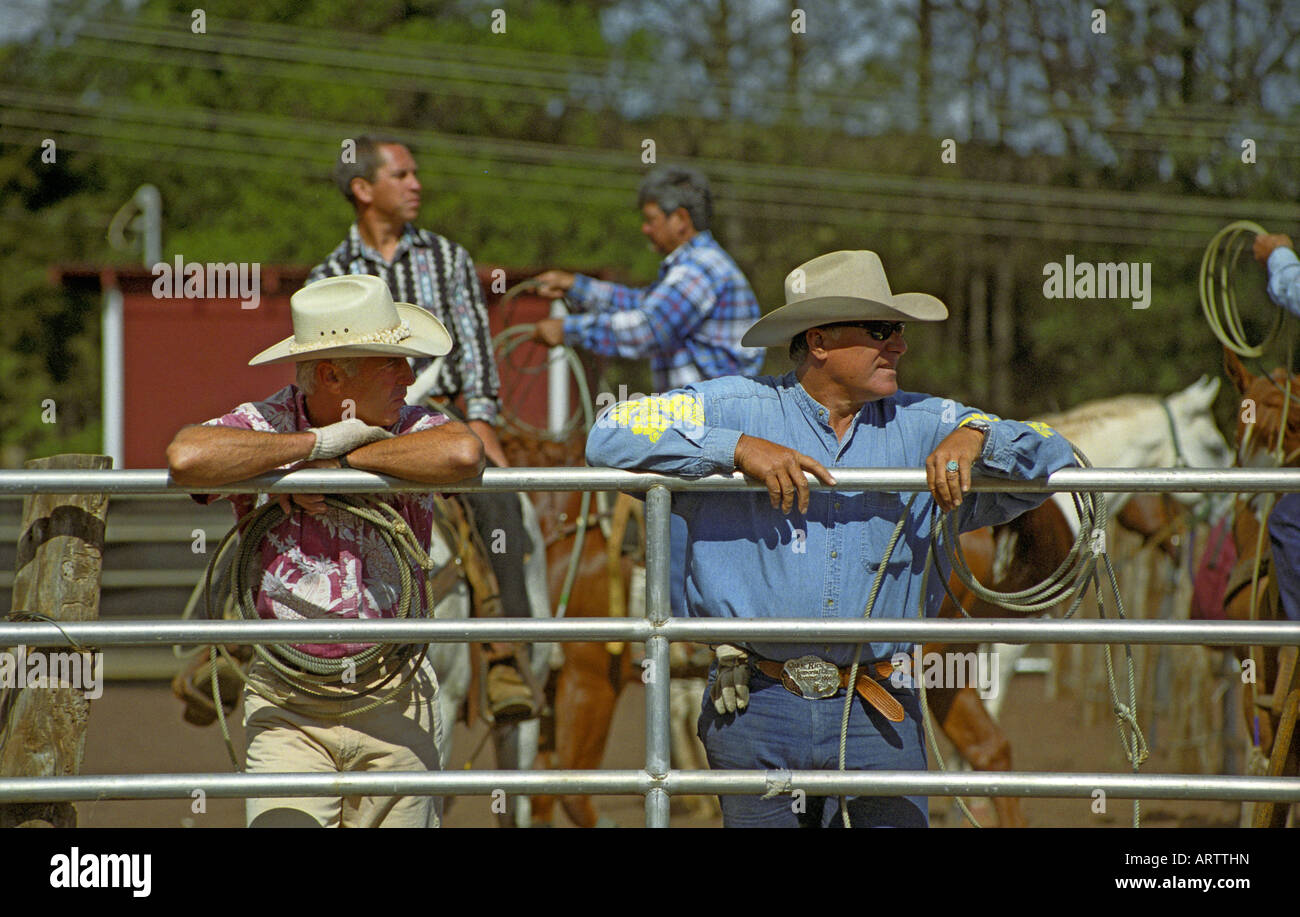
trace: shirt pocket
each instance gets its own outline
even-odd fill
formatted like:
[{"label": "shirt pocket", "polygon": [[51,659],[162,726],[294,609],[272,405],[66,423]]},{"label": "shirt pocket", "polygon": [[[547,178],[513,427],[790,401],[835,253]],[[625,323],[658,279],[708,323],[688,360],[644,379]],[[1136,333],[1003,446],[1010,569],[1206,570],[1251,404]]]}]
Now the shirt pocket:
[{"label": "shirt pocket", "polygon": [[[900,519],[904,519],[907,502],[911,495],[892,493],[865,493],[863,498],[865,521],[862,528],[858,552],[860,560],[868,575],[874,579],[880,569],[887,548]],[[903,527],[889,555],[886,573],[886,578],[897,579],[906,575],[913,565],[914,558],[909,539],[914,536],[912,520],[908,520]]]}]

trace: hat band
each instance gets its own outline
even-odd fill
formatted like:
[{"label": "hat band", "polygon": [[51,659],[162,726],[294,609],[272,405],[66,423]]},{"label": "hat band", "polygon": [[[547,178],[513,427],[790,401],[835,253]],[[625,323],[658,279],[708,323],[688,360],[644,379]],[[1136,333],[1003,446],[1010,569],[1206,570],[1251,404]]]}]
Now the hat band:
[{"label": "hat band", "polygon": [[333,347],[372,344],[396,344],[412,335],[408,321],[402,321],[397,327],[377,330],[363,334],[351,334],[341,338],[333,334],[323,340],[304,343],[293,341],[289,343],[289,353],[293,354]]}]

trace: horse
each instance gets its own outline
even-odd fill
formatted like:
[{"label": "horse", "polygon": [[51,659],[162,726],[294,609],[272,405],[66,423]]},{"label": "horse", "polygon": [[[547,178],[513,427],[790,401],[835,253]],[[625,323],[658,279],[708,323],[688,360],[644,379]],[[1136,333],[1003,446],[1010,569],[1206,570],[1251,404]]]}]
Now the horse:
[{"label": "horse", "polygon": [[[1300,697],[1300,671],[1295,647],[1233,647],[1237,658],[1253,669],[1254,679],[1243,678],[1243,712],[1252,741],[1252,771],[1278,776],[1295,775],[1298,743],[1294,732]],[[1295,468],[1300,450],[1300,408],[1292,392],[1300,392],[1300,375],[1288,379],[1287,370],[1279,367],[1266,376],[1252,374],[1231,350],[1224,348],[1225,370],[1242,400],[1236,429],[1237,463],[1243,467],[1283,465]],[[1222,601],[1224,616],[1231,620],[1278,619],[1282,617],[1276,577],[1271,572],[1272,558],[1266,527],[1273,495],[1259,494],[1235,500],[1232,534],[1238,560],[1226,584]],[[1257,826],[1284,826],[1290,806],[1262,802],[1256,806],[1253,822]],[[1283,429],[1283,408],[1288,416]]]},{"label": "horse", "polygon": [[[630,652],[611,653],[606,643],[562,643],[562,662],[548,684],[547,695],[552,714],[545,758],[560,769],[593,769],[600,764],[614,707],[622,687],[638,676]],[[611,587],[621,590],[622,607],[626,609],[631,599],[629,587],[634,577],[634,559],[620,550],[611,555],[599,511],[589,511],[582,547],[564,613],[566,617],[604,617],[610,615]],[[582,494],[574,492],[539,492],[531,495],[540,525],[550,595],[558,607],[573,558],[580,521]],[[517,432],[504,432],[500,438],[508,459],[513,466],[549,467],[582,465],[586,436],[579,433],[562,442]],[[595,827],[602,823],[589,795],[564,795],[559,800],[568,817],[579,827]],[[532,800],[533,813],[539,823],[551,822],[556,797],[541,794]],[[616,557],[617,570],[611,570],[611,556]]]},{"label": "horse", "polygon": [[[1131,395],[1086,403],[1064,413],[1037,418],[1071,441],[1098,467],[1158,467],[1181,464],[1203,467],[1225,467],[1231,454],[1209,411],[1219,388],[1218,380],[1203,379],[1166,398]],[[1070,494],[1054,494],[1051,500],[1003,525],[962,534],[961,547],[977,579],[1000,592],[1024,590],[1046,579],[1066,557],[1078,534],[1078,517]],[[1014,662],[1028,647],[999,645],[1002,654],[997,692],[987,707],[973,687],[942,687],[928,690],[929,706],[942,731],[953,741],[963,759],[976,770],[1010,770],[1011,745],[994,718],[1015,671]],[[1161,534],[1175,518],[1172,506],[1159,498],[1138,496],[1135,510],[1129,510],[1130,495],[1106,495],[1109,513],[1147,539]],[[975,597],[953,575],[949,587],[972,617],[1005,617],[1008,610]],[[993,806],[1000,826],[1024,826],[1018,799],[1011,797],[994,797]],[[928,644],[924,652],[973,653],[979,648],[973,645]],[[961,614],[946,596],[941,606],[940,617],[957,617]],[[1179,500],[1195,502],[1196,495],[1173,495]]]}]

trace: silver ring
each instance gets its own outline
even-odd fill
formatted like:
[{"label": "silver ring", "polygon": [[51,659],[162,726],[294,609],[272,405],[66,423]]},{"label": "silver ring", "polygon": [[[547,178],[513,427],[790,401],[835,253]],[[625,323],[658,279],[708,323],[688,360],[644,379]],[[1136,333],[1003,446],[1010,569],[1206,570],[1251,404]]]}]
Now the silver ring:
[{"label": "silver ring", "polygon": [[954,473],[958,472],[959,468],[958,462],[954,460],[949,460],[945,466],[948,473]]}]

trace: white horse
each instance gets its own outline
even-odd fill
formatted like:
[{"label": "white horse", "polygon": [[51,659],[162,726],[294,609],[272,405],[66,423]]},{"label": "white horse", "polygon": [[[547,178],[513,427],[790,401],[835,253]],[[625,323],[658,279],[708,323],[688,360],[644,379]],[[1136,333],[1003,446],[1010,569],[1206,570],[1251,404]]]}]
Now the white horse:
[{"label": "white horse", "polygon": [[[1035,418],[1071,440],[1096,468],[1156,468],[1181,466],[1203,468],[1226,468],[1232,464],[1234,453],[1214,422],[1212,408],[1221,380],[1202,376],[1197,382],[1165,398],[1146,395],[1127,395],[1089,402],[1062,413]],[[1018,660],[1028,651],[1028,645],[994,644],[1000,656],[998,693],[985,704],[996,718]],[[1071,493],[1055,493],[1052,497],[1063,512],[1073,534],[1078,535],[1079,520]],[[997,557],[1006,559],[1013,555],[1015,532],[1000,531]],[[1130,494],[1106,494],[1107,513],[1112,518],[1129,498]],[[1172,495],[1185,504],[1194,505],[1208,498],[1204,493],[1180,493]]]},{"label": "white horse", "polygon": [[[1057,430],[1079,448],[1096,468],[1158,468],[1182,466],[1197,468],[1225,468],[1232,464],[1233,452],[1214,422],[1212,408],[1221,380],[1202,376],[1197,382],[1165,398],[1143,395],[1128,395],[1085,403],[1064,413],[1036,418]],[[1052,496],[1065,514],[1073,532],[1077,533],[1079,522],[1070,493],[1057,493]],[[1113,516],[1127,500],[1130,494],[1106,494],[1107,511]],[[1172,495],[1189,506],[1207,499],[1204,493],[1180,493]]]}]

